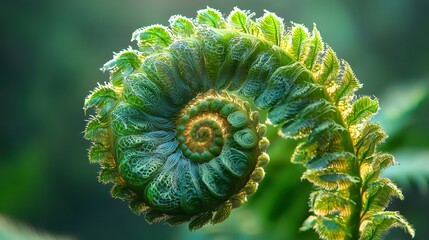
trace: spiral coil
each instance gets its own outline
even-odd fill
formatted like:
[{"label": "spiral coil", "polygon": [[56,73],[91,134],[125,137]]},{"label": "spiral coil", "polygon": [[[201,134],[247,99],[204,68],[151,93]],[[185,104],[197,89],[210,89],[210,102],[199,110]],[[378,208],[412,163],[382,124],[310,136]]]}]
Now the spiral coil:
[{"label": "spiral coil", "polygon": [[[263,168],[270,159],[265,152],[270,142],[264,137],[266,126],[259,123],[259,113],[251,110],[249,102],[253,102],[256,110],[267,110],[267,123],[278,126],[280,137],[302,139],[294,151],[291,162],[303,164],[307,168],[302,177],[315,185],[316,189],[309,198],[312,214],[305,222],[302,229],[314,228],[323,239],[355,239],[361,236],[368,238],[380,236],[391,226],[402,226],[413,236],[414,230],[399,213],[384,211],[390,198],[395,196],[402,199],[402,193],[393,183],[380,177],[380,172],[394,162],[392,155],[378,152],[376,147],[386,136],[379,125],[367,122],[378,110],[378,100],[367,97],[356,98],[354,92],[361,86],[346,61],[338,59],[332,49],[324,45],[316,28],[310,34],[304,26],[296,24],[286,31],[281,18],[269,12],[255,22],[249,12],[236,9],[225,20],[218,11],[209,8],[199,11],[195,20],[175,15],[170,20],[170,28],[155,25],[136,30],[132,38],[137,41],[138,51],[130,48],[115,55],[103,68],[111,73],[110,82],[95,89],[86,99],[84,109],[96,108],[96,116],[90,119],[85,130],[85,137],[94,143],[89,152],[90,161],[101,164],[99,180],[106,183],[113,182],[112,196],[130,201],[130,207],[136,214],[144,214],[149,223],[164,220],[173,225],[189,221],[191,230],[199,228],[209,222],[218,223],[226,219],[233,208],[240,207],[255,190],[265,174]],[[381,228],[371,220],[380,217],[391,222]]]}]

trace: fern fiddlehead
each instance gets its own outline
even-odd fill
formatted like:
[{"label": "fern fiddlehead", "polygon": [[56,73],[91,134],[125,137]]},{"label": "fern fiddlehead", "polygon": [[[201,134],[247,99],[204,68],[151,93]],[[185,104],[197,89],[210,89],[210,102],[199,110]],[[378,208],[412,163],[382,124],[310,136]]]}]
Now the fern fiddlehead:
[{"label": "fern fiddlehead", "polygon": [[257,109],[268,110],[266,123],[278,126],[281,137],[301,139],[292,157],[292,161],[306,166],[303,178],[316,185],[309,202],[312,214],[303,224],[302,230],[314,228],[322,239],[377,239],[392,227],[402,227],[413,236],[415,231],[398,212],[385,211],[391,197],[403,197],[400,190],[389,180],[380,176],[382,170],[395,162],[390,154],[377,151],[377,145],[387,137],[378,125],[367,120],[378,111],[378,100],[367,97],[356,98],[354,92],[361,86],[347,63],[337,58],[333,50],[323,42],[315,26],[311,33],[303,26],[295,23],[286,31],[281,18],[268,11],[255,21],[251,19],[253,14],[235,8],[225,20],[218,11],[208,8],[199,11],[195,20],[176,15],[170,18],[170,27],[155,25],[134,31],[132,39],[137,41],[138,50],[130,48],[119,53],[102,68],[110,71],[110,82],[95,89],[85,100],[84,110],[96,107],[96,115],[89,120],[84,136],[94,142],[89,152],[90,161],[99,163],[102,167],[99,176],[101,183],[113,182],[112,195],[117,198],[129,200],[131,210],[138,214],[144,214],[148,222],[165,221],[173,225],[190,221],[189,229],[196,229],[208,223],[218,223],[227,218],[233,208],[239,207],[253,193],[264,176],[263,168],[270,160],[265,151],[270,142],[264,137],[265,126],[259,123],[259,113],[252,111],[248,101],[253,102]]}]

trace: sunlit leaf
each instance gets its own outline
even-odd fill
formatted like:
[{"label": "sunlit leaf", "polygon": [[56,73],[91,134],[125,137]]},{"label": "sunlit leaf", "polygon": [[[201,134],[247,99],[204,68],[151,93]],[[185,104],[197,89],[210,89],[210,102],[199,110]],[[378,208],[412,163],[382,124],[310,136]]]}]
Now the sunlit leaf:
[{"label": "sunlit leaf", "polygon": [[348,175],[350,174],[342,173],[338,172],[327,169],[328,170],[307,170],[302,176],[303,179],[306,179],[315,185],[327,190],[339,190],[344,189],[355,183],[360,180],[355,177]]},{"label": "sunlit leaf", "polygon": [[119,184],[117,184],[112,187],[111,192],[112,197],[124,200],[129,199],[133,194],[127,186]]},{"label": "sunlit leaf", "polygon": [[197,13],[197,17],[196,19],[199,24],[207,25],[211,27],[218,28],[225,28],[226,24],[224,19],[221,14],[218,10],[208,7],[206,9],[200,10]]},{"label": "sunlit leaf", "polygon": [[106,140],[108,135],[109,135],[109,132],[105,123],[100,122],[100,120],[96,118],[94,118],[88,122],[85,129],[85,133],[84,137],[87,139],[90,139],[97,143],[101,143],[102,144],[106,147],[110,145],[110,143]]},{"label": "sunlit leaf", "polygon": [[172,37],[168,29],[161,25],[153,25],[148,27],[147,27],[136,30],[132,35],[132,40],[138,41],[136,42],[142,52],[147,53],[166,47],[170,45],[172,41]]},{"label": "sunlit leaf", "polygon": [[313,70],[317,60],[323,49],[323,43],[319,32],[316,27],[317,26],[314,26],[312,34],[312,36],[304,42],[303,47],[303,53],[302,58],[304,63],[310,71]]},{"label": "sunlit leaf", "polygon": [[338,83],[337,81],[338,86],[333,95],[334,95],[334,100],[337,104],[341,99],[346,98],[352,94],[359,88],[362,86],[357,79],[351,68],[347,62],[343,60],[342,62],[344,69],[343,73],[342,74],[342,78],[338,79]]},{"label": "sunlit leaf", "polygon": [[331,164],[335,162],[350,162],[354,161],[355,156],[351,153],[347,152],[332,152],[330,153],[328,152],[313,158],[307,161],[305,165],[307,169],[319,169],[327,167]]},{"label": "sunlit leaf", "polygon": [[177,36],[184,37],[189,37],[193,35],[195,30],[195,27],[191,19],[189,19],[180,15],[175,15],[171,17],[170,17],[169,21],[172,32]]},{"label": "sunlit leaf", "polygon": [[265,12],[263,16],[263,17],[257,19],[257,22],[261,31],[261,33],[265,40],[266,40],[278,46],[281,46],[284,33],[285,29],[284,28],[283,19],[279,18],[276,14],[266,11]]},{"label": "sunlit leaf", "polygon": [[376,114],[379,108],[378,101],[367,96],[365,96],[360,98],[353,103],[351,111],[348,115],[346,119],[347,125],[351,125],[365,121],[371,117],[372,115]]},{"label": "sunlit leaf", "polygon": [[317,77],[318,82],[322,84],[330,84],[330,83],[335,81],[338,75],[340,68],[339,61],[334,51],[328,46],[326,46],[326,48],[325,53],[323,57],[321,66],[320,71]]},{"label": "sunlit leaf", "polygon": [[384,141],[387,136],[381,128],[381,126],[375,123],[366,123],[361,129],[359,134],[356,139],[355,146],[356,156],[362,161],[371,156],[374,152],[375,151],[377,146],[380,142]]},{"label": "sunlit leaf", "polygon": [[395,227],[399,227],[403,229],[409,233],[413,238],[415,234],[413,227],[409,224],[407,220],[397,212],[386,211],[384,212],[380,212],[369,217],[363,223],[364,229],[363,227],[361,239],[364,240],[377,239],[381,239],[386,232],[391,228]]},{"label": "sunlit leaf", "polygon": [[382,211],[387,207],[390,202],[392,197],[396,197],[402,200],[404,198],[400,189],[393,183],[389,179],[381,178],[376,181],[371,183],[366,187],[363,200],[363,205],[362,209],[363,213],[368,214],[376,213]]},{"label": "sunlit leaf", "polygon": [[344,224],[343,224],[339,218],[331,217],[332,218],[324,217],[318,217],[317,221],[314,227],[316,231],[317,232],[318,232],[321,239],[330,240],[340,240],[345,238],[346,233]]},{"label": "sunlit leaf", "polygon": [[294,24],[291,31],[291,50],[295,57],[295,59],[299,60],[301,56],[304,42],[308,39],[309,35],[308,30],[305,26],[298,24]]},{"label": "sunlit leaf", "polygon": [[332,192],[321,190],[318,191],[314,192],[310,195],[310,205],[311,209],[316,215],[321,216],[329,215],[331,216],[338,215],[345,216],[349,216],[351,212],[351,206],[356,204],[346,198]]},{"label": "sunlit leaf", "polygon": [[138,51],[129,48],[126,50],[124,50],[114,55],[114,58],[103,65],[101,69],[103,71],[110,71],[110,79],[113,86],[118,87],[122,84],[124,78],[129,75],[133,73],[137,68],[139,68],[141,64],[141,60],[139,56]]},{"label": "sunlit leaf", "polygon": [[228,19],[228,24],[238,30],[242,32],[254,35],[257,35],[260,31],[256,23],[256,22],[251,19],[254,15],[254,13],[250,13],[249,11],[244,11],[238,8],[234,8],[234,9],[230,14],[227,19]]}]

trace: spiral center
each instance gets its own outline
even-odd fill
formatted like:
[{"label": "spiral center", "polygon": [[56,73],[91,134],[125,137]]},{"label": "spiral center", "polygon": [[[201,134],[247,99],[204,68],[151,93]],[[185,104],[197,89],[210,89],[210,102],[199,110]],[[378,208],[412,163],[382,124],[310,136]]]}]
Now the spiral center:
[{"label": "spiral center", "polygon": [[211,129],[205,126],[203,126],[196,132],[196,136],[195,136],[197,141],[202,143],[205,142],[210,139],[211,131]]},{"label": "spiral center", "polygon": [[228,134],[228,124],[226,118],[213,111],[208,108],[201,108],[201,105],[205,105],[205,102],[201,102],[192,107],[190,113],[192,114],[185,114],[179,119],[178,134],[178,139],[180,143],[180,148],[184,156],[196,162],[206,162],[219,155],[222,149],[224,143],[224,139]]},{"label": "spiral center", "polygon": [[228,149],[232,148],[245,151],[252,149],[258,144],[259,137],[255,131],[255,123],[250,117],[250,107],[244,102],[237,98],[232,97],[224,92],[216,92],[212,90],[205,93],[200,93],[184,107],[178,116],[177,125],[176,138],[179,143],[179,148],[185,157],[196,163],[203,163],[208,162],[222,154],[227,156],[229,152],[222,149]]}]

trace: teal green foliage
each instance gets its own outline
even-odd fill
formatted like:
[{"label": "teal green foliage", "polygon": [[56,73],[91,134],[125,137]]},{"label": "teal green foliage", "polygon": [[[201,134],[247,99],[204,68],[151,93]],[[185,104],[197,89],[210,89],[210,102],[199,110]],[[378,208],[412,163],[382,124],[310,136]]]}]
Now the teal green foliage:
[{"label": "teal green foliage", "polygon": [[116,98],[116,93],[111,88],[104,86],[100,86],[95,90],[94,90],[90,96],[86,99],[84,107],[85,110],[90,108],[92,107],[96,107],[99,115],[100,119],[104,119],[108,117],[107,115],[112,109],[115,104]]},{"label": "teal green foliage", "polygon": [[257,19],[258,26],[264,39],[269,42],[278,46],[282,46],[282,41],[284,37],[285,30],[284,27],[283,20],[273,13],[266,11],[263,17]]},{"label": "teal green foliage", "polygon": [[193,35],[195,31],[195,27],[191,19],[178,15],[177,15],[170,17],[169,21],[171,29],[174,35],[179,36],[185,37],[189,37]]},{"label": "teal green foliage", "polygon": [[316,70],[315,69],[317,59],[318,61],[319,59],[319,55],[322,53],[323,49],[323,43],[319,32],[315,26],[314,26],[311,38],[307,39],[303,44],[304,44],[303,49],[305,49],[305,51],[303,54],[304,64],[308,69],[310,71]]},{"label": "teal green foliage", "polygon": [[168,29],[163,26],[159,25],[155,25],[137,30],[132,34],[132,40],[136,40],[140,50],[143,53],[150,53],[157,50],[161,49],[171,44],[172,40],[171,34]]},{"label": "teal green foliage", "polygon": [[303,46],[305,41],[308,39],[309,35],[307,28],[305,26],[298,24],[294,24],[294,25],[291,31],[290,50],[295,58],[296,59],[301,59],[303,54],[302,49],[303,51]]},{"label": "teal green foliage", "polygon": [[[294,24],[287,32],[281,18],[268,11],[255,21],[251,20],[252,14],[235,8],[226,21],[217,10],[209,8],[199,11],[195,21],[177,15],[170,19],[170,29],[157,25],[137,30],[131,38],[137,41],[140,51],[131,51],[124,57],[117,56],[103,68],[124,79],[102,86],[87,98],[84,108],[97,107],[97,116],[88,123],[85,136],[95,143],[90,153],[90,161],[103,163],[99,181],[116,183],[111,195],[121,198],[129,198],[131,210],[144,214],[149,223],[164,220],[173,225],[188,221],[191,231],[209,223],[218,223],[226,219],[232,210],[245,202],[248,194],[254,193],[265,174],[263,168],[269,159],[265,152],[269,141],[263,137],[266,128],[260,124],[258,114],[251,111],[249,105],[233,94],[254,102],[256,108],[268,110],[267,123],[277,126],[281,138],[301,139],[292,157],[292,162],[304,165],[307,169],[301,177],[315,185],[309,203],[312,214],[304,223],[302,230],[313,228],[322,239],[377,239],[392,227],[403,227],[413,236],[415,231],[399,213],[384,211],[392,197],[402,198],[401,192],[390,180],[380,177],[381,171],[393,162],[393,158],[380,152],[377,147],[386,137],[380,126],[367,121],[378,111],[378,101],[365,96],[356,100],[354,93],[361,86],[347,63],[337,58],[333,50],[324,44],[316,27],[310,32],[302,25]],[[114,163],[109,165],[103,157]]]},{"label": "teal green foliage", "polygon": [[203,9],[198,11],[196,20],[198,24],[205,25],[215,28],[224,28],[226,27],[224,18],[223,18],[221,13],[215,9],[210,8],[208,7],[207,9]]},{"label": "teal green foliage", "polygon": [[250,13],[249,11],[243,11],[237,8],[233,8],[235,9],[229,14],[228,19],[228,25],[235,28],[235,29],[244,33],[255,35],[259,35],[258,34],[260,30],[255,22],[251,19],[254,15],[254,13]]},{"label": "teal green foliage", "polygon": [[129,75],[140,66],[141,62],[139,52],[130,48],[117,53],[113,59],[103,65],[102,70],[105,71],[109,70],[111,72],[110,79],[114,86],[121,86],[122,82],[125,77]]},{"label": "teal green foliage", "polygon": [[369,97],[365,96],[355,101],[352,106],[351,112],[347,115],[346,119],[345,119],[348,125],[353,125],[367,120],[368,118],[377,113],[378,109],[378,102],[375,100],[370,99]]},{"label": "teal green foliage", "polygon": [[119,171],[124,180],[132,186],[138,188],[144,186],[146,182],[150,180],[160,168],[161,168],[165,161],[162,156],[153,154],[149,155],[143,153],[139,153],[137,152],[125,157],[122,161],[119,167]]}]

